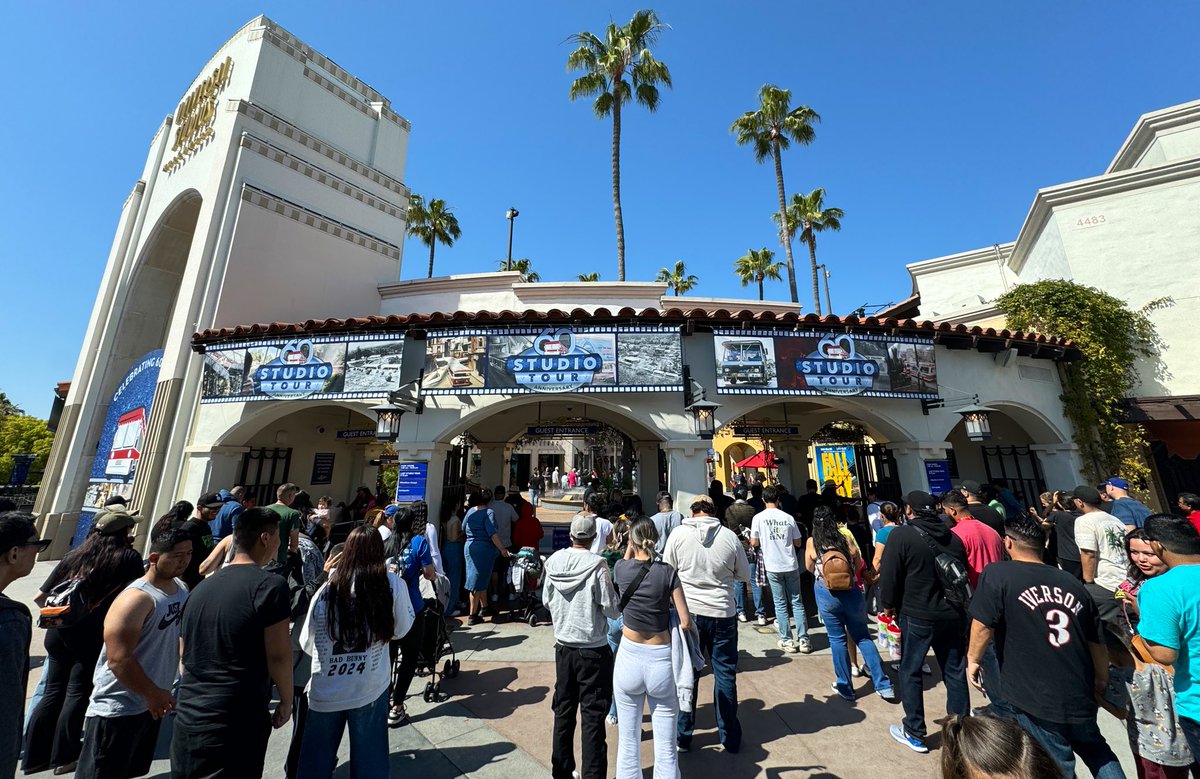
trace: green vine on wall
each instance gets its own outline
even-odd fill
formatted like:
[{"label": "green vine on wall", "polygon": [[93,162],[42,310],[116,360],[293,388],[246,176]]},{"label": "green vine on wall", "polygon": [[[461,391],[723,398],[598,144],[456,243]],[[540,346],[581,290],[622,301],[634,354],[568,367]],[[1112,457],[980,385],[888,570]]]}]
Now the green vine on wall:
[{"label": "green vine on wall", "polygon": [[996,306],[1006,314],[1006,327],[1070,339],[1083,355],[1079,361],[1064,364],[1064,413],[1071,420],[1088,476],[1095,481],[1117,474],[1139,485],[1146,485],[1150,474],[1143,455],[1146,443],[1141,426],[1123,423],[1123,403],[1140,380],[1136,364],[1140,357],[1156,358],[1162,346],[1148,313],[1173,304],[1170,298],[1160,298],[1135,311],[1128,308],[1123,301],[1095,288],[1064,280],[1048,280],[1017,286],[997,299]]}]

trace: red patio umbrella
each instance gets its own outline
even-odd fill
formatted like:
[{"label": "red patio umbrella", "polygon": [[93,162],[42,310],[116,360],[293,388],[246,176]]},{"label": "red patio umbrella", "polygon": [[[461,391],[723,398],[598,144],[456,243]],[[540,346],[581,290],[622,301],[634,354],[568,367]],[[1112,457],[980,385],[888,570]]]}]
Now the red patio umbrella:
[{"label": "red patio umbrella", "polygon": [[735,467],[742,468],[777,468],[776,457],[773,452],[759,452],[739,462],[735,463]]}]

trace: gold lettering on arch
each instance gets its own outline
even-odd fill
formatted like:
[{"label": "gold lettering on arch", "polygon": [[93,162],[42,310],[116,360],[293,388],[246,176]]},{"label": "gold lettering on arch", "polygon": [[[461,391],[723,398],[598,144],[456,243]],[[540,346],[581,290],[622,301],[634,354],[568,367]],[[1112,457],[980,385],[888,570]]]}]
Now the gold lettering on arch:
[{"label": "gold lettering on arch", "polygon": [[163,165],[162,172],[172,172],[179,169],[193,153],[199,150],[203,143],[215,135],[212,126],[217,114],[216,98],[229,82],[233,64],[231,57],[226,57],[199,85],[180,102],[174,117],[175,133],[171,149],[174,156]]}]

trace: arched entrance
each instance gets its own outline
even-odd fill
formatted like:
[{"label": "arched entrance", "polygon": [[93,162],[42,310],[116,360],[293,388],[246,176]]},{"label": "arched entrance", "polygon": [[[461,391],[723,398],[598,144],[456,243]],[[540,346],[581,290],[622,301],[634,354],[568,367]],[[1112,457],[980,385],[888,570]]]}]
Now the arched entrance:
[{"label": "arched entrance", "polygon": [[334,503],[352,501],[356,488],[364,485],[374,493],[379,469],[370,462],[378,457],[383,447],[374,439],[375,421],[364,408],[345,403],[290,401],[246,404],[247,415],[223,435],[214,451],[218,453],[212,462],[207,490],[241,485],[257,496],[260,504],[274,502],[276,487],[290,481],[309,492],[314,500],[323,495],[331,497]]},{"label": "arched entrance", "polygon": [[517,486],[523,491],[534,468],[559,468],[560,477],[575,467],[582,478],[595,469],[605,487],[621,489],[641,496],[644,507],[651,507],[657,491],[665,486],[666,468],[659,444],[666,439],[662,432],[618,403],[592,395],[530,396],[507,398],[469,412],[451,422],[432,438],[436,444],[447,450],[443,469],[431,464],[431,474],[440,473],[442,506],[457,505],[469,487]]}]

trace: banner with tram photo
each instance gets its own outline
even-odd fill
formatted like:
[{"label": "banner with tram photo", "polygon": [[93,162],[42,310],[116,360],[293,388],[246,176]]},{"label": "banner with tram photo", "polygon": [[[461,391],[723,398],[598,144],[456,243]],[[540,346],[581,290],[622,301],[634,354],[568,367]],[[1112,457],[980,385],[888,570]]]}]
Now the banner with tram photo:
[{"label": "banner with tram photo", "polygon": [[917,399],[938,397],[938,387],[933,343],[930,339],[820,331],[776,332],[772,333],[750,330],[714,329],[717,392],[721,394],[858,396]]},{"label": "banner with tram photo", "polygon": [[682,348],[679,328],[613,327],[490,328],[431,331],[426,340],[425,377],[421,392],[426,395],[522,394],[532,393],[681,391],[683,386]]},{"label": "banner with tram photo", "polygon": [[271,400],[376,398],[400,387],[404,340],[402,332],[349,336],[319,336],[249,341],[220,345],[206,350],[202,389],[202,403],[237,402]]}]

